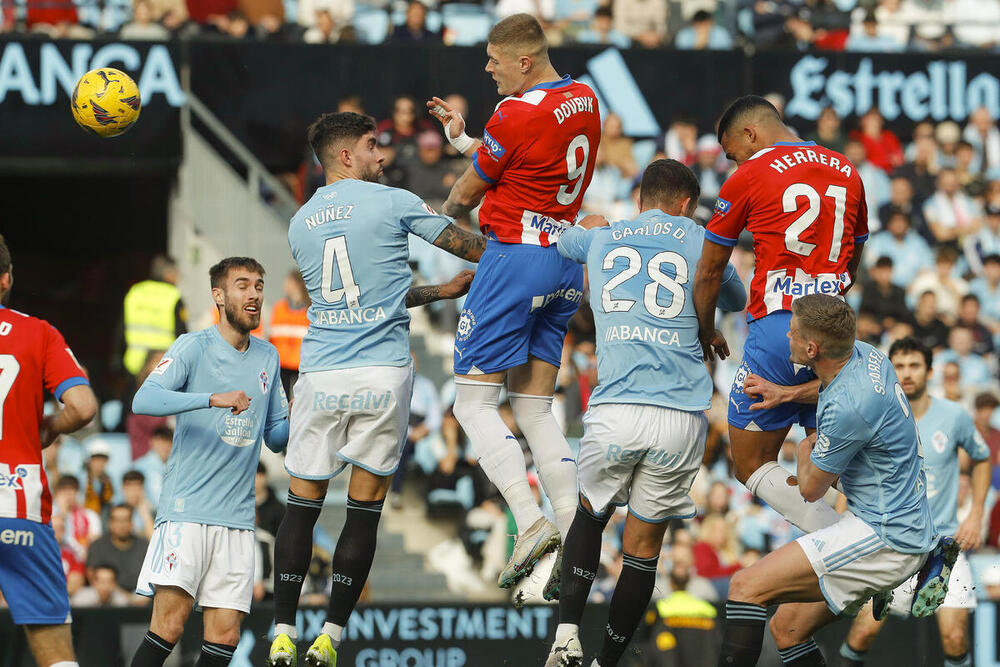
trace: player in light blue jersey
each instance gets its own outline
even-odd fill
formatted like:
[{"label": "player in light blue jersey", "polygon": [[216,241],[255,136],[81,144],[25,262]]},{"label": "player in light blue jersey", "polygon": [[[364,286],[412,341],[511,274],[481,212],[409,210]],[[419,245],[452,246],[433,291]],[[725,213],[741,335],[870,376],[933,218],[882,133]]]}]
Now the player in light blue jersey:
[{"label": "player in light blue jersey", "polygon": [[276,624],[268,665],[284,667],[296,665],[296,616],[301,587],[311,559],[312,533],[331,479],[351,464],[346,520],[332,560],[333,582],[326,625],[304,658],[310,667],[333,667],[343,630],[366,582],[375,553],[377,529],[386,492],[399,461],[408,425],[413,372],[410,359],[408,307],[465,294],[475,273],[465,270],[446,284],[411,288],[412,275],[408,265],[408,234],[414,234],[462,258],[476,263],[486,246],[484,236],[458,228],[449,218],[437,214],[413,193],[379,184],[383,159],[376,141],[373,118],[347,112],[324,114],[309,128],[309,141],[324,170],[326,182],[291,220],[288,232],[289,245],[303,277],[310,299],[308,332],[303,340],[286,464],[291,477],[287,508],[276,536],[274,578]]},{"label": "player in light blue jersey", "polygon": [[[991,481],[990,451],[967,411],[958,403],[931,397],[927,392],[927,382],[931,373],[932,354],[928,348],[914,338],[904,338],[893,343],[888,354],[912,409],[924,450],[927,493],[935,527],[940,534],[953,536],[962,549],[976,549],[981,543],[984,505]],[[952,570],[946,597],[936,613],[942,642],[945,667],[969,667],[968,626],[969,611],[977,606],[970,566],[964,554],[960,554]],[[841,648],[842,667],[860,667],[884,622],[873,617],[870,607],[866,606],[855,620]],[[972,508],[961,525],[957,516],[961,447],[971,460]],[[899,587],[892,594],[891,611],[909,616],[914,583],[911,579]]]},{"label": "player in light blue jersey", "polygon": [[152,538],[139,576],[136,593],[154,598],[150,628],[132,660],[132,667],[161,667],[179,638],[194,604],[204,609],[204,639],[197,667],[227,666],[239,640],[241,619],[249,612],[252,598],[255,552],[255,477],[262,441],[275,452],[283,450],[289,436],[288,406],[280,380],[279,354],[274,346],[248,333],[259,325],[263,296],[264,268],[251,257],[229,257],[210,269],[212,295],[220,315],[219,325],[178,337],[137,392],[133,401],[134,413],[159,416],[177,415],[177,424]]},{"label": "player in light blue jersey", "polygon": [[821,382],[817,411],[817,431],[798,444],[797,473],[799,491],[808,503],[820,499],[839,478],[839,487],[847,498],[848,509],[834,525],[810,533],[768,555],[732,577],[726,609],[727,620],[719,666],[754,667],[760,655],[768,604],[783,603],[770,622],[783,662],[805,665],[826,664],[811,635],[841,615],[855,615],[867,600],[891,590],[920,570],[917,595],[924,613],[941,603],[957,552],[951,539],[937,540],[927,496],[920,442],[912,411],[890,362],[876,348],[855,340],[856,318],[850,307],[839,297],[815,293],[793,301],[789,335],[791,362],[811,367]]},{"label": "player in light blue jersey", "polygon": [[[622,547],[624,565],[613,596],[603,648],[595,666],[614,667],[622,656],[652,595],[657,561],[668,519],[694,517],[695,507],[688,494],[703,457],[708,424],[703,412],[709,407],[714,385],[702,357],[698,320],[692,303],[690,280],[701,254],[705,230],[689,219],[699,199],[700,187],[692,171],[676,160],[656,160],[645,169],[640,186],[640,215],[634,219],[591,228],[591,217],[565,231],[557,244],[561,255],[587,266],[597,339],[598,383],[590,398],[578,460],[579,504],[562,550],[561,572],[555,569],[546,586],[546,594],[559,589],[559,627],[545,667],[582,665],[583,655],[578,629],[600,556],[601,535],[615,505],[629,505]],[[730,312],[744,309],[747,293],[734,268],[729,264],[721,289],[720,308]],[[715,350],[724,358],[729,354],[719,334]]]}]

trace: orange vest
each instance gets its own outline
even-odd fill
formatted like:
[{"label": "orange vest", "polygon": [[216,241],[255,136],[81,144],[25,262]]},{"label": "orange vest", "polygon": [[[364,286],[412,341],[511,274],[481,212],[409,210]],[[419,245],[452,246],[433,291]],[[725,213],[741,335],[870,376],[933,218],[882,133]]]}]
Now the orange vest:
[{"label": "orange vest", "polygon": [[275,303],[272,315],[270,327],[270,341],[277,349],[279,353],[281,368],[291,370],[298,370],[300,359],[300,352],[302,340],[308,330],[309,322],[307,314],[309,308],[292,309],[286,299],[282,299]]}]

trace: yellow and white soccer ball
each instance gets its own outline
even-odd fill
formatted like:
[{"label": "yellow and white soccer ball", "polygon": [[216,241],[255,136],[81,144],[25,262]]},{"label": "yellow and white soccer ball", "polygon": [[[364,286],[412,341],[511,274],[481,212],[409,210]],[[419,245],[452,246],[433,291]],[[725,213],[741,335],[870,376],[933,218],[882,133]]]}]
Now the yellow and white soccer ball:
[{"label": "yellow and white soccer ball", "polygon": [[131,128],[138,118],[141,108],[141,99],[138,86],[128,75],[117,69],[106,67],[92,70],[83,75],[77,83],[71,95],[71,109],[75,120],[83,129],[102,137],[110,137],[119,135]]}]

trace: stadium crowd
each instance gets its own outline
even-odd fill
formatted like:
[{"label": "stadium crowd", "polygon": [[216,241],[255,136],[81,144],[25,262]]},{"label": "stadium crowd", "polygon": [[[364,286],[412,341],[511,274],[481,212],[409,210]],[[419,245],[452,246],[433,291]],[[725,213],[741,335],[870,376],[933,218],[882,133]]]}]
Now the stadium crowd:
[{"label": "stadium crowd", "polygon": [[[858,337],[886,350],[893,341],[912,334],[935,350],[931,394],[964,404],[989,447],[995,468],[983,524],[985,543],[972,560],[980,596],[1000,600],[1000,421],[1000,128],[985,109],[973,111],[964,126],[951,122],[917,124],[910,136],[896,137],[874,109],[849,128],[828,108],[813,127],[796,128],[803,137],[845,153],[860,171],[867,190],[871,238],[865,246],[862,275],[847,299],[858,312]],[[106,401],[93,425],[45,450],[46,470],[53,492],[53,526],[60,543],[72,604],[79,606],[142,605],[149,600],[132,594],[150,534],[172,440],[171,419],[129,414],[130,395]],[[429,519],[452,521],[465,554],[485,583],[494,580],[507,559],[511,519],[496,491],[480,471],[452,409],[455,394],[448,358],[460,303],[442,302],[429,309],[419,373],[414,385],[408,443],[389,500],[398,509],[406,485],[422,494]],[[664,548],[656,594],[665,615],[675,594],[686,596],[676,603],[724,601],[730,575],[799,535],[781,516],[755,498],[733,477],[726,419],[726,395],[740,361],[747,320],[735,313],[721,322],[734,355],[713,367],[716,386],[704,463],[691,492],[699,511],[695,519],[671,525]],[[713,135],[699,136],[695,124],[679,117],[653,145],[624,136],[619,119],[609,113],[584,209],[616,220],[637,214],[637,178],[649,160],[665,156],[680,160],[694,169],[703,190],[698,222],[708,220],[717,191],[732,169]],[[412,190],[437,209],[467,163],[426,119],[417,101],[399,96],[390,116],[378,124],[379,141],[386,156],[385,182]],[[597,381],[593,317],[585,301],[571,323],[558,384],[556,409],[569,437],[579,439],[590,393]],[[262,464],[257,473],[257,561],[254,597],[259,600],[269,595],[273,538],[284,510],[273,478]],[[300,279],[284,280],[285,300],[269,308],[270,318],[259,335],[275,339],[300,337],[306,299]],[[463,262],[419,239],[411,238],[411,264],[417,281],[440,282],[466,267]],[[601,571],[591,594],[598,600],[609,597],[622,564],[621,541],[625,515],[619,511],[605,537]],[[330,541],[318,538],[306,596],[322,595]],[[321,184],[322,175],[311,155],[298,172],[298,196],[304,200]],[[747,283],[754,264],[751,240],[743,237],[732,260]],[[156,366],[163,351],[152,350],[129,380],[133,391]],[[445,573],[456,573],[454,552],[432,551],[429,566]],[[779,462],[794,473],[797,433],[785,443]],[[967,474],[960,485],[960,519],[972,504]],[[292,384],[296,364],[283,354],[283,382]],[[343,98],[339,109],[364,111],[361,98]],[[520,435],[508,407],[502,412],[512,433]],[[447,100],[462,110],[466,101],[455,94]],[[158,280],[170,280],[162,262]]]},{"label": "stadium crowd", "polygon": [[359,42],[415,42],[466,45],[484,43],[488,29],[496,20],[520,12],[532,13],[542,22],[551,45],[573,43],[684,49],[783,48],[887,52],[948,49],[996,49],[1000,42],[1000,0],[539,0],[501,0],[472,3],[438,0],[108,0],[3,0],[0,4],[0,33],[14,30],[81,39],[97,36],[117,36],[122,39],[147,40],[200,37],[241,40],[248,39],[316,43]]}]

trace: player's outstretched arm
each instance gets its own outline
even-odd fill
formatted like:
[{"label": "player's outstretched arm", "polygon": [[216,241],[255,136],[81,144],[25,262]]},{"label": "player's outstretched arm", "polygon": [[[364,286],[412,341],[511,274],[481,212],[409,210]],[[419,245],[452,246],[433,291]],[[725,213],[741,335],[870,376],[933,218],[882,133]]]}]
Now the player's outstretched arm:
[{"label": "player's outstretched arm", "polygon": [[753,411],[773,408],[785,403],[791,402],[809,404],[817,404],[821,381],[817,379],[802,384],[789,386],[775,384],[755,374],[751,373],[744,382],[744,392],[751,397],[760,397],[759,401],[750,405],[749,410]]},{"label": "player's outstretched arm", "polygon": [[985,501],[991,484],[992,470],[990,458],[973,461],[971,473],[972,500],[970,513],[960,525],[955,535],[955,539],[964,550],[978,549],[982,541],[982,524]]},{"label": "player's outstretched arm", "polygon": [[468,167],[463,174],[453,186],[443,207],[444,213],[454,218],[466,216],[480,203],[485,193],[492,184],[484,180],[475,169],[474,163]]},{"label": "player's outstretched arm", "polygon": [[462,115],[450,105],[439,97],[433,97],[426,104],[432,116],[439,120],[444,127],[446,138],[457,150],[468,157],[475,154],[482,142],[467,135],[465,131],[467,125]]},{"label": "player's outstretched arm", "polygon": [[713,339],[719,338],[715,325],[715,313],[725,270],[732,253],[732,247],[718,244],[708,239],[705,239],[700,260],[697,267],[693,291],[694,304],[699,323],[699,338],[701,342],[705,360],[714,360]]},{"label": "player's outstretched arm", "polygon": [[57,412],[44,418],[40,433],[42,448],[48,447],[58,435],[77,431],[92,420],[97,411],[97,400],[89,385],[81,384],[70,387],[64,391],[60,397],[63,407]]},{"label": "player's outstretched arm", "polygon": [[285,449],[287,445],[289,434],[289,421],[287,418],[278,422],[264,433],[264,443],[272,452],[279,453]]},{"label": "player's outstretched arm", "polygon": [[406,296],[405,305],[408,308],[419,306],[443,299],[453,299],[463,296],[468,292],[475,275],[475,271],[463,270],[447,283],[436,285],[428,285],[411,287]]},{"label": "player's outstretched arm", "polygon": [[848,263],[847,270],[852,282],[843,290],[842,294],[846,294],[856,281],[859,266],[861,262],[864,243],[855,243],[852,255]]},{"label": "player's outstretched arm", "polygon": [[487,240],[484,235],[463,229],[454,224],[449,224],[438,236],[433,242],[434,245],[441,248],[454,255],[472,262],[478,262],[486,247]]},{"label": "player's outstretched arm", "polygon": [[810,457],[817,440],[817,433],[812,433],[799,443],[797,447],[797,477],[800,493],[807,502],[815,502],[824,496],[827,491],[837,480],[840,475],[822,470],[813,464]]}]

